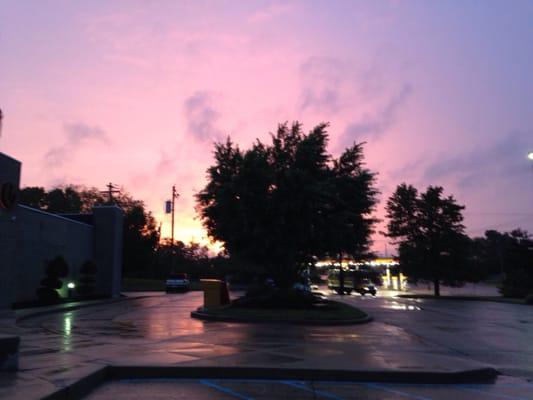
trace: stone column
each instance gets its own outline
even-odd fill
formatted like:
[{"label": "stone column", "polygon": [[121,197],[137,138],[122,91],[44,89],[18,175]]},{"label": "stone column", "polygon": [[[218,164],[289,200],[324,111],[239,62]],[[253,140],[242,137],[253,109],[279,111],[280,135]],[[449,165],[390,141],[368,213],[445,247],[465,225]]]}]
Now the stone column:
[{"label": "stone column", "polygon": [[120,294],[121,286],[122,251],[123,245],[123,225],[124,213],[118,206],[98,206],[93,209],[94,241],[94,260],[97,266],[96,280],[95,285],[96,293],[117,298]]},{"label": "stone column", "polygon": [[0,152],[0,310],[9,308],[14,298],[14,291],[16,287],[16,283],[14,280],[14,271],[16,260],[16,226],[17,222],[15,213],[17,196],[20,182],[21,164],[20,162]]}]

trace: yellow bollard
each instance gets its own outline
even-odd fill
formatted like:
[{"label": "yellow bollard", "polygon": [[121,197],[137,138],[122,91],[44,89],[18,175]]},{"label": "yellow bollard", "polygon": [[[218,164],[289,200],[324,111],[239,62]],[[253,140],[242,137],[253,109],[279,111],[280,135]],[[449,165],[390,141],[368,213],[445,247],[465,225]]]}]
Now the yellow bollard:
[{"label": "yellow bollard", "polygon": [[201,279],[200,281],[201,287],[204,292],[204,308],[218,308],[225,305],[229,304],[229,298],[228,289],[226,283],[220,280],[214,279]]}]

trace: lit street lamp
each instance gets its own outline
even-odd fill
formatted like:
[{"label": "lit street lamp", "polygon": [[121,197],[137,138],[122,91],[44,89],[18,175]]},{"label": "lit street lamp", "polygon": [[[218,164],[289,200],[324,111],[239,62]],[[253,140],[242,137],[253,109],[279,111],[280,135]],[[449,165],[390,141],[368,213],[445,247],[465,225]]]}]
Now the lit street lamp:
[{"label": "lit street lamp", "polygon": [[73,292],[76,286],[74,282],[70,282],[67,284],[68,292],[68,298],[72,298],[73,296]]},{"label": "lit street lamp", "polygon": [[530,151],[527,156],[530,161],[533,161],[533,151]]}]

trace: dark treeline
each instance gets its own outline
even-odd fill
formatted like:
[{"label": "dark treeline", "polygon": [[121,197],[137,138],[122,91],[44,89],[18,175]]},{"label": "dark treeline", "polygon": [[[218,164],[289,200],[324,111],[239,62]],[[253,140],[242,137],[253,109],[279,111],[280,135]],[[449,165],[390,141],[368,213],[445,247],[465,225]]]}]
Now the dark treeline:
[{"label": "dark treeline", "polygon": [[[170,240],[166,239],[160,240],[160,232],[153,215],[146,208],[143,202],[134,198],[125,191],[114,195],[112,202],[123,209],[125,215],[124,224],[123,275],[127,277],[165,279],[172,272],[186,272],[193,279],[198,279],[202,277],[222,277],[233,274],[237,280],[249,280],[246,271],[242,273],[239,263],[226,257],[210,255],[207,247],[193,242],[186,244],[178,240],[172,248]],[[48,191],[41,187],[26,187],[21,190],[19,200],[21,204],[46,211],[51,213],[64,214],[90,213],[93,207],[97,205],[109,204],[109,199],[97,189],[80,186],[69,185],[55,188]]]},{"label": "dark treeline", "polygon": [[474,276],[478,280],[488,279],[494,276],[503,276],[502,294],[507,297],[523,297],[533,293],[533,238],[527,231],[516,229],[509,232],[500,232],[493,230],[486,231],[484,237],[476,237],[471,242],[470,259]]},{"label": "dark treeline", "polygon": [[386,235],[397,244],[401,269],[412,281],[424,280],[433,282],[435,295],[440,295],[440,283],[452,286],[459,286],[466,282],[476,282],[489,279],[503,280],[501,290],[503,295],[513,297],[523,297],[533,292],[533,241],[528,232],[518,229],[505,233],[487,230],[484,237],[469,238],[465,233],[462,213],[465,207],[459,204],[453,196],[444,196],[444,191],[442,187],[429,186],[425,192],[420,192],[411,185],[401,184],[387,201],[386,209],[388,222]]},{"label": "dark treeline", "polygon": [[[124,276],[146,276],[151,274],[156,261],[159,239],[159,231],[154,218],[150,212],[146,210],[145,204],[141,201],[133,198],[127,191],[113,195],[113,203],[122,208],[125,216],[124,223],[123,272]],[[89,213],[95,205],[109,204],[109,199],[97,189],[71,185],[59,187],[47,191],[41,187],[26,187],[21,190],[19,200],[21,204],[36,208],[52,213],[64,214],[77,213]]]},{"label": "dark treeline", "polygon": [[[300,123],[280,124],[268,143],[257,141],[248,150],[242,150],[230,140],[215,145],[213,165],[207,171],[207,184],[196,196],[198,212],[210,237],[225,244],[225,256],[210,257],[208,249],[197,244],[176,242],[174,246],[167,240],[160,242],[159,231],[152,215],[141,201],[124,192],[115,196],[113,201],[125,211],[123,275],[132,277],[165,278],[170,272],[188,272],[192,278],[231,275],[244,282],[273,280],[279,288],[287,288],[304,279],[312,262],[325,257],[335,259],[350,258],[362,260],[374,257],[370,250],[377,220],[373,215],[380,194],[375,186],[377,174],[365,167],[363,143],[355,143],[336,157],[328,153],[328,124],[320,124],[305,134]],[[453,196],[445,195],[442,187],[430,186],[423,192],[410,185],[400,184],[387,201],[387,236],[397,245],[401,271],[412,281],[432,281],[438,296],[441,284],[458,286],[466,283],[503,277],[502,294],[519,298],[533,293],[533,241],[528,232],[518,229],[508,232],[487,231],[484,237],[471,238],[466,235],[463,223],[463,207]],[[107,199],[95,188],[67,186],[48,190],[38,187],[24,188],[21,192],[21,203],[55,213],[88,213],[94,205],[106,203]]]},{"label": "dark treeline", "polygon": [[[376,173],[366,168],[362,143],[355,143],[336,157],[328,153],[328,124],[320,124],[305,134],[300,123],[280,124],[268,143],[257,140],[249,149],[241,149],[230,140],[215,145],[213,165],[208,169],[208,183],[197,195],[198,210],[209,236],[222,242],[231,258],[241,260],[258,276],[264,275],[273,279],[279,288],[288,287],[299,280],[313,261],[324,257],[335,259],[351,258],[361,260],[372,257],[370,247],[377,220],[372,216],[377,202]],[[443,187],[431,186],[420,192],[411,185],[400,184],[387,202],[387,235],[397,245],[401,271],[412,281],[432,281],[438,297],[441,284],[457,286],[486,279],[497,273],[504,277],[502,291],[504,295],[521,297],[533,291],[533,248],[531,238],[527,232],[516,230],[509,233],[487,232],[486,237],[472,239],[466,235],[463,220],[464,207],[452,196],[445,196]]]}]

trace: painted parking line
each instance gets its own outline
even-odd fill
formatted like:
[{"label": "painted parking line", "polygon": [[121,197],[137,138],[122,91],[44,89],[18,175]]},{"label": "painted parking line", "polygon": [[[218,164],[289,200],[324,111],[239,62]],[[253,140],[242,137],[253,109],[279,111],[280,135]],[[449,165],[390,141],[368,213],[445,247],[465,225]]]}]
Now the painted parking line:
[{"label": "painted parking line", "polygon": [[488,396],[495,397],[500,399],[515,400],[528,400],[527,398],[508,395],[506,395],[498,393],[492,393],[484,390],[478,389],[464,385],[460,385],[462,386],[457,385],[456,388],[457,388],[464,391],[482,394],[486,396]]},{"label": "painted parking line", "polygon": [[204,385],[217,390],[224,393],[232,396],[239,399],[244,400],[255,400],[252,398],[242,394],[230,389],[223,386],[217,384],[209,380],[200,380],[199,382]]},{"label": "painted parking line", "polygon": [[380,390],[395,394],[412,399],[419,400],[432,400],[431,398],[412,394],[407,392],[396,389],[393,389],[389,387],[380,384],[372,383],[360,383],[360,385],[366,386],[366,387],[378,390]]},{"label": "painted parking line", "polygon": [[296,388],[309,392],[310,392],[317,396],[334,400],[344,400],[344,399],[336,395],[324,391],[311,389],[301,382],[291,381],[281,381],[281,383]]},{"label": "painted parking line", "polygon": [[486,384],[460,384],[454,385],[458,387],[475,388],[496,387],[525,387],[533,389],[533,383],[497,383],[492,385]]}]

